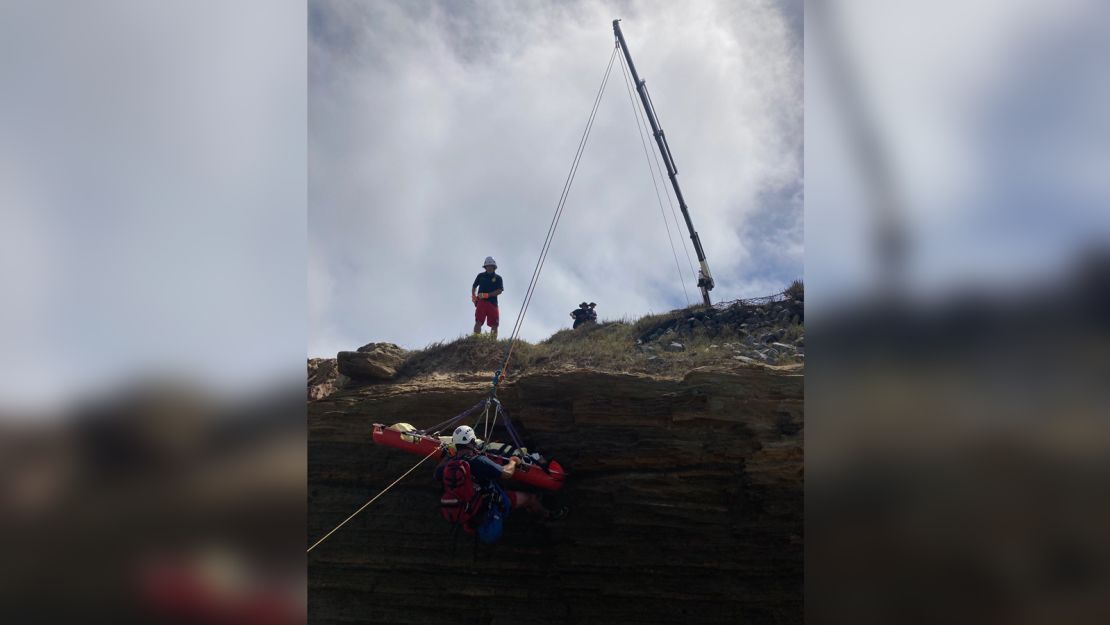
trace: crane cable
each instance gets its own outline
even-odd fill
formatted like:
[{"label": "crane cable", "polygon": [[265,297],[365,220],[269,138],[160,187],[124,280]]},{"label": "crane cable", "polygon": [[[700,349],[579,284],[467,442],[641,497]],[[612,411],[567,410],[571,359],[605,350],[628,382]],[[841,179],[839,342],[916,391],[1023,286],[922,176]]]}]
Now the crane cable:
[{"label": "crane cable", "polygon": [[521,311],[516,320],[501,366],[495,371],[490,391],[490,396],[495,396],[498,384],[508,366],[526,314],[530,304],[563,211],[587,142],[594,123],[601,99],[608,81],[618,48],[614,47],[600,87],[593,103],[588,120],[558,202],[543,245],[522,304]]},{"label": "crane cable", "polygon": [[637,108],[632,94],[631,81],[625,61],[621,58],[622,71],[625,81],[626,88],[633,111],[633,115],[652,181],[657,201],[666,230],[668,239],[676,265],[676,268],[688,308],[691,304],[686,286],[686,282],[682,275],[681,265],[678,259],[666,214],[663,207],[659,191],[659,183],[656,178],[644,135],[642,119],[637,113]]},{"label": "crane cable", "polygon": [[[593,125],[602,95],[609,78],[617,51],[615,47],[611,56],[599,91],[594,101],[586,128],[581,139],[569,173],[561,194],[541,252],[528,287],[521,311],[514,326],[509,346],[501,366],[495,373],[490,395],[495,395],[497,385],[502,373],[507,367],[521,327],[541,272],[563,210],[587,141]],[[306,554],[310,552],[406,477],[433,455],[441,450],[437,447],[383,490],[308,548]],[[489,399],[485,403],[488,424]]]},{"label": "crane cable", "polygon": [[[679,220],[671,195],[671,191],[667,184],[662,184],[674,222],[676,226],[676,232],[681,232],[681,228]],[[691,273],[695,280],[700,279],[692,261],[689,249],[689,245],[685,237],[679,237],[686,256]],[[657,150],[651,150],[655,162],[656,170],[659,174],[659,179],[663,180],[663,167],[660,155]],[[645,116],[645,112],[640,108],[634,107],[636,110],[645,128],[649,126]],[[662,128],[662,123],[657,110],[652,102],[652,109],[654,113],[660,129]],[[647,91],[647,87],[645,82],[644,89],[650,103],[650,95]]]}]

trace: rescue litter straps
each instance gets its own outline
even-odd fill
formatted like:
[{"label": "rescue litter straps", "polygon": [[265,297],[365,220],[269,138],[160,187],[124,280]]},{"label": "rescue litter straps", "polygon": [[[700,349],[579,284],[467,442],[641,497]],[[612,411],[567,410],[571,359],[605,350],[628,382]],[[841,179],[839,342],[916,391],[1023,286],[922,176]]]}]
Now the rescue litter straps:
[{"label": "rescue litter straps", "polygon": [[306,550],[306,555],[311,552],[314,548],[323,542],[344,525],[360,513],[367,507],[383,495],[432,456],[441,451],[438,447],[423,458],[416,464],[356,511],[346,519],[311,546]]},{"label": "rescue litter straps", "polygon": [[443,429],[451,426],[468,416],[481,407],[486,404],[486,400],[482,400],[462,413],[458,415],[424,430],[422,432],[427,432],[431,429],[430,435],[435,436],[439,434]]}]

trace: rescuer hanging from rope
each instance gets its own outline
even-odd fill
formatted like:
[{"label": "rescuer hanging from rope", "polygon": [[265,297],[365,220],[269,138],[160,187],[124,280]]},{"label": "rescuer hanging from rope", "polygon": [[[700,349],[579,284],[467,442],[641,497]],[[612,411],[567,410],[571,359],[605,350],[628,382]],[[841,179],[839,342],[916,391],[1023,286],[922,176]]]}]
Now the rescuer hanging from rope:
[{"label": "rescuer hanging from rope", "polygon": [[560,520],[568,514],[565,507],[553,512],[544,507],[538,495],[516,490],[504,490],[499,480],[513,477],[521,458],[514,455],[502,466],[487,457],[480,451],[474,429],[465,425],[455,429],[451,438],[457,453],[453,456],[447,456],[434,471],[435,478],[442,483],[441,512],[446,519],[456,526],[476,535],[484,543],[494,543],[500,537],[503,520],[509,515],[511,510],[523,509],[547,520]]},{"label": "rescuer hanging from rope", "polygon": [[484,272],[478,274],[472,285],[471,298],[475,306],[475,317],[474,334],[480,334],[483,323],[489,325],[492,338],[496,339],[499,325],[499,311],[497,298],[503,291],[503,279],[495,273],[497,265],[493,257],[487,256],[483,262]]}]

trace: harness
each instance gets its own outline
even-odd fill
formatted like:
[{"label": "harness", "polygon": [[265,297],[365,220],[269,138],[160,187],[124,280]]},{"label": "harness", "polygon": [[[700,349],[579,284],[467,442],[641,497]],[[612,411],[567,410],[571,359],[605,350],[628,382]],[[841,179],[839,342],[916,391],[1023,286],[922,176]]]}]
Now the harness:
[{"label": "harness", "polygon": [[443,517],[453,525],[456,535],[459,528],[485,543],[495,542],[500,537],[502,520],[508,515],[511,506],[508,496],[494,480],[484,487],[476,484],[470,468],[470,460],[477,456],[471,455],[455,457],[444,465],[442,476],[443,491],[440,501],[440,510]]}]

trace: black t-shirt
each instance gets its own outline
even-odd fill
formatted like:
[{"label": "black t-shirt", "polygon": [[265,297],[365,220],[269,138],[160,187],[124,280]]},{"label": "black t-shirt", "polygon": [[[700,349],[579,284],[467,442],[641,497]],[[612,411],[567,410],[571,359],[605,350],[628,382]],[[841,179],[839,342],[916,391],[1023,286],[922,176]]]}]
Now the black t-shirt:
[{"label": "black t-shirt", "polygon": [[[476,277],[472,287],[478,287],[478,293],[491,293],[495,291],[503,289],[503,279],[495,273],[483,272]],[[491,296],[488,301],[496,306],[498,304],[496,296]]]}]

